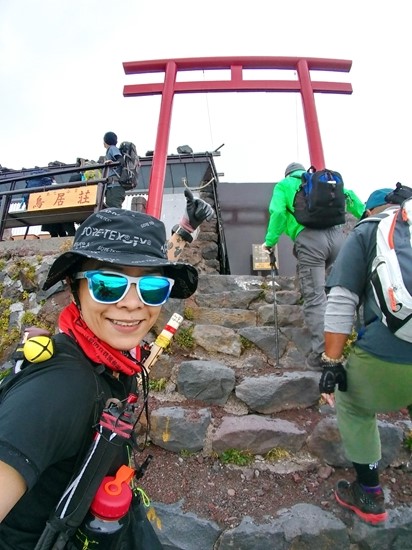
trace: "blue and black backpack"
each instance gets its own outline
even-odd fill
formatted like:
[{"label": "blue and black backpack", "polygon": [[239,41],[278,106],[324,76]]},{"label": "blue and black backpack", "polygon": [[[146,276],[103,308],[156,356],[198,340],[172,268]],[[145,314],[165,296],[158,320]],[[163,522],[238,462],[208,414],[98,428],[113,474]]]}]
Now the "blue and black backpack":
[{"label": "blue and black backpack", "polygon": [[302,174],[302,182],[295,196],[293,205],[294,209],[293,214],[298,222],[303,226],[316,229],[323,229],[338,225],[344,224],[345,220],[346,202],[343,179],[340,173],[329,169],[318,170],[312,165],[307,171]]},{"label": "blue and black backpack", "polygon": [[[49,176],[45,175],[47,172],[41,169],[35,169],[32,173],[30,178],[26,180],[26,189],[34,188],[39,187],[47,187],[53,185],[53,179]],[[28,201],[29,197],[29,193],[22,196],[22,202],[27,206]]]}]

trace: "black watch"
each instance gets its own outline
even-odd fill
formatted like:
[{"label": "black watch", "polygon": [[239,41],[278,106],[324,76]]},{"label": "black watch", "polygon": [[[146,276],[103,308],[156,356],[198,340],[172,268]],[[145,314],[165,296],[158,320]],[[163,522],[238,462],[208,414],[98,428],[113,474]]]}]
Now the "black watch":
[{"label": "black watch", "polygon": [[177,224],[171,229],[172,235],[176,234],[180,236],[185,242],[190,243],[193,241],[193,236],[186,230],[179,225]]}]

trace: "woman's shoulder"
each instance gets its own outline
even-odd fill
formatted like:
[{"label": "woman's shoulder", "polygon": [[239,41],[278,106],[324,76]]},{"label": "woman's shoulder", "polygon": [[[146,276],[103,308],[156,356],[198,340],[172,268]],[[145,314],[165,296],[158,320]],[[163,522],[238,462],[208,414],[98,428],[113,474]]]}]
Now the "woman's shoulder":
[{"label": "woman's shoulder", "polygon": [[[22,360],[17,372],[12,371],[4,379],[0,387],[2,394],[18,387],[20,393],[25,386],[32,389],[36,386],[50,392],[50,399],[64,387],[65,392],[76,391],[88,392],[93,391],[96,386],[96,374],[94,366],[87,358],[79,346],[69,337],[63,334],[58,334],[49,338],[47,342],[43,339],[39,344],[43,345],[44,353],[37,357],[35,361],[30,362],[27,358],[28,354],[25,350],[26,359]],[[33,341],[32,346],[37,344]],[[35,349],[37,353],[38,345]]]}]

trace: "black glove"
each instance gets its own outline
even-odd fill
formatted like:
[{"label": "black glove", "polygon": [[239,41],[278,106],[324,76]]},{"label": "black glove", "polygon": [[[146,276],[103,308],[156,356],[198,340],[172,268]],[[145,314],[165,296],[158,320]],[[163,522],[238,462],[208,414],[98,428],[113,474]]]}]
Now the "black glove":
[{"label": "black glove", "polygon": [[342,363],[331,363],[326,361],[322,359],[321,363],[323,367],[323,370],[319,384],[320,393],[324,393],[329,394],[334,393],[336,384],[338,385],[338,389],[343,392],[347,391],[347,383],[346,372]]},{"label": "black glove", "polygon": [[192,193],[189,189],[185,189],[184,193],[186,198],[186,209],[184,214],[179,223],[180,226],[190,233],[194,232],[200,225],[204,221],[210,221],[215,215],[213,208],[205,201],[199,198],[195,199]]},{"label": "black glove", "polygon": [[274,249],[271,249],[270,252],[269,257],[270,255],[270,263],[271,267],[273,267],[276,271],[277,269],[277,265],[276,258],[274,253]]}]

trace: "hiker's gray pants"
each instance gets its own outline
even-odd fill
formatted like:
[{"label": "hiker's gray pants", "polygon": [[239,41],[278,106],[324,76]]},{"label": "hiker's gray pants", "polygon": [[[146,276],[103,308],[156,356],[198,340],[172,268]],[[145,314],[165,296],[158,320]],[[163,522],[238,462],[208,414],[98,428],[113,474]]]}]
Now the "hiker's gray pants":
[{"label": "hiker's gray pants", "polygon": [[327,229],[317,229],[305,228],[297,236],[294,245],[294,253],[297,259],[297,269],[303,301],[303,311],[306,324],[311,333],[311,342],[312,352],[319,354],[324,351],[324,320],[326,305],[325,280],[327,272],[335,260],[345,237],[341,226],[335,226]]}]

